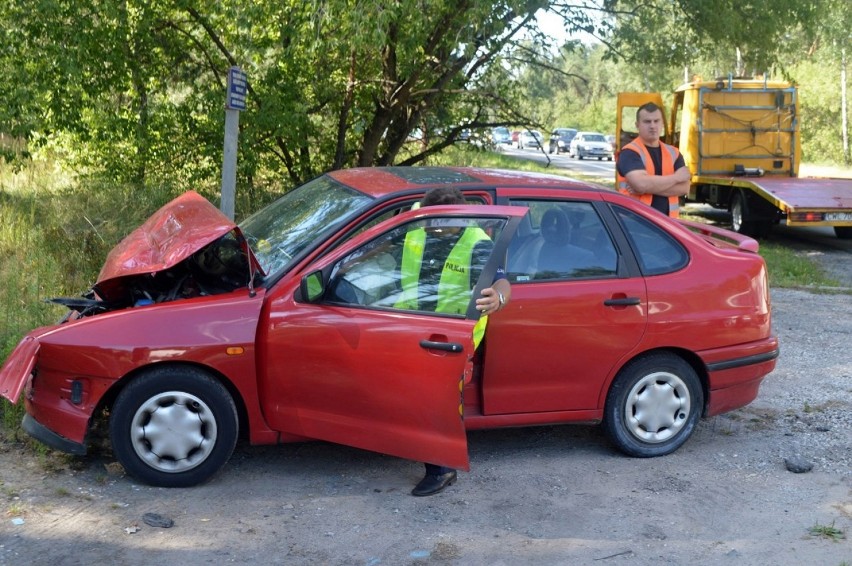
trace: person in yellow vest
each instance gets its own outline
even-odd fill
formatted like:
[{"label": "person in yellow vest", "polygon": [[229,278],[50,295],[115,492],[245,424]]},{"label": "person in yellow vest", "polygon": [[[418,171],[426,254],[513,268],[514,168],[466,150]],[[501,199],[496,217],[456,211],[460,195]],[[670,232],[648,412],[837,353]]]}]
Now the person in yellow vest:
[{"label": "person in yellow vest", "polygon": [[[396,307],[439,312],[466,313],[470,293],[479,277],[479,271],[484,263],[476,257],[488,258],[493,248],[493,242],[485,232],[478,227],[472,226],[467,228],[430,228],[412,231],[406,237],[400,266],[402,286],[402,297],[396,302]],[[491,286],[482,290],[481,296],[476,299],[476,307],[482,314],[474,330],[474,343],[477,347],[483,338],[488,316],[495,313],[504,307],[511,295],[511,287],[506,277],[504,268],[500,267]],[[426,496],[438,493],[457,480],[457,471],[451,468],[427,463],[424,477],[411,492],[414,496]],[[466,204],[461,192],[453,187],[440,187],[428,191],[421,201],[420,206]]]},{"label": "person in yellow vest", "polygon": [[662,110],[655,103],[646,103],[637,110],[636,121],[638,137],[622,147],[616,163],[618,187],[619,192],[632,196],[671,217],[677,218],[679,214],[679,197],[688,193],[691,176],[682,156],[676,147],[660,142],[664,127]]}]

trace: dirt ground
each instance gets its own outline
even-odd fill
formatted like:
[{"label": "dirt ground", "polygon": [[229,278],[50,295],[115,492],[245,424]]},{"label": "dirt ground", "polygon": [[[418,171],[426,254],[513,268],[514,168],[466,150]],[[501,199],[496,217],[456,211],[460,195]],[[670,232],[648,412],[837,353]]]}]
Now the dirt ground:
[{"label": "dirt ground", "polygon": [[[704,420],[690,441],[674,455],[652,459],[632,459],[615,452],[597,427],[569,426],[471,432],[469,436],[472,469],[460,474],[459,482],[439,495],[418,499],[408,494],[423,472],[421,464],[321,442],[271,447],[241,446],[220,474],[203,486],[186,489],[151,488],[121,474],[107,454],[78,458],[34,456],[17,445],[0,443],[0,565],[155,564],[413,565],[418,564],[489,565],[669,564],[674,565],[852,565],[852,295],[776,289],[773,293],[774,326],[783,347],[776,371],[767,378],[755,403],[730,414]],[[171,528],[149,526],[143,519],[150,512],[175,521]],[[784,460],[798,459],[814,467],[807,473],[789,472]],[[852,289],[852,265],[847,255],[842,268]]]}]

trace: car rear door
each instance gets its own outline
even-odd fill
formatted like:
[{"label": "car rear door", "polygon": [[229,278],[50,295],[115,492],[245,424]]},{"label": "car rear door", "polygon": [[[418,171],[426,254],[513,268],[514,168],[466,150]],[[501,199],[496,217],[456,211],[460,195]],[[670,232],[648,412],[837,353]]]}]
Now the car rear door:
[{"label": "car rear door", "polygon": [[[469,379],[474,351],[472,332],[478,318],[473,297],[492,282],[497,266],[525,209],[513,207],[437,206],[404,213],[385,221],[348,240],[326,256],[301,267],[297,276],[284,279],[271,291],[259,335],[260,402],[270,426],[286,434],[329,441],[405,458],[468,469],[468,459],[461,396],[464,381]],[[481,272],[463,314],[446,314],[400,301],[400,247],[409,233],[427,230],[441,232],[441,226],[475,226],[488,234],[493,242],[492,252],[481,256]],[[417,288],[425,305],[430,291],[423,284]]]},{"label": "car rear door", "polygon": [[550,191],[544,196],[522,189],[502,189],[498,194],[500,201],[529,208],[529,216],[524,218],[509,251],[507,271],[512,287],[512,298],[507,308],[491,318],[486,338],[482,393],[483,415],[497,415],[565,411],[584,412],[587,416],[575,413],[573,419],[598,419],[608,380],[627,354],[640,342],[647,325],[647,297],[646,286],[621,234],[607,226],[615,221],[599,197],[569,192]]}]

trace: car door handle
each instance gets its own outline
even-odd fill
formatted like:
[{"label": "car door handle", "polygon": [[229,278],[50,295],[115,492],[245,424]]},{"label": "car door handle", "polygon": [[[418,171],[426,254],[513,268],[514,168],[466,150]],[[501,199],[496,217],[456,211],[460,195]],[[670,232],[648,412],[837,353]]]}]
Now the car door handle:
[{"label": "car door handle", "polygon": [[640,298],[636,297],[624,297],[622,298],[613,298],[605,300],[604,303],[605,306],[634,306],[642,304]]},{"label": "car door handle", "polygon": [[425,349],[431,349],[447,351],[455,353],[463,352],[464,349],[462,345],[458,343],[446,342],[439,342],[427,340],[420,340],[420,346]]}]

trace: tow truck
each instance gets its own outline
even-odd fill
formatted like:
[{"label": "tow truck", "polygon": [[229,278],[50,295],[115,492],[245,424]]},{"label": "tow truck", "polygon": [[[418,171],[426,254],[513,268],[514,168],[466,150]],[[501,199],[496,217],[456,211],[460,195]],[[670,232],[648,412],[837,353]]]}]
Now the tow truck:
[{"label": "tow truck", "polygon": [[[774,224],[784,220],[788,226],[832,226],[837,238],[852,239],[852,178],[799,177],[801,147],[799,105],[797,87],[789,82],[729,76],[709,81],[695,81],[684,84],[675,90],[663,141],[678,147],[692,175],[690,191],[684,200],[730,210],[733,230],[754,237],[764,237]],[[618,93],[617,130],[616,143],[617,151],[636,137],[635,119],[637,108],[648,102],[655,102],[666,114],[662,93],[640,92]]]}]

